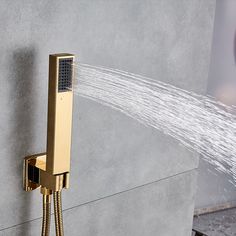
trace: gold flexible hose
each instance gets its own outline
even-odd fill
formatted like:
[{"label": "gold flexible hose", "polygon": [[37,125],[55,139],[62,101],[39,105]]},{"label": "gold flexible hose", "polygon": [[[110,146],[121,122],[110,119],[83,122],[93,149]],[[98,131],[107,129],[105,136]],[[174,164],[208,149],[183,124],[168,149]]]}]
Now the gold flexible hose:
[{"label": "gold flexible hose", "polygon": [[54,204],[54,210],[55,220],[56,236],[64,236],[63,225],[62,207],[61,195],[61,191],[55,191],[57,192],[53,192]]},{"label": "gold flexible hose", "polygon": [[43,214],[42,227],[42,231],[41,235],[44,236],[49,236],[50,232],[50,227],[51,205],[51,195],[44,195],[43,193]]}]

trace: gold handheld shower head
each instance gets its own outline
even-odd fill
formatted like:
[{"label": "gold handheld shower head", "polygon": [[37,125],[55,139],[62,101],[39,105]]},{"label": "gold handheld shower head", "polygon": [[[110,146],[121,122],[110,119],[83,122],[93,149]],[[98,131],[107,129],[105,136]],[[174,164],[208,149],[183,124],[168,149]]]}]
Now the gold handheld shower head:
[{"label": "gold handheld shower head", "polygon": [[57,191],[63,188],[68,188],[69,182],[70,160],[71,138],[72,117],[73,95],[73,80],[74,72],[73,65],[75,57],[71,54],[55,54],[49,56],[49,76],[48,99],[48,113],[47,136],[47,152],[26,157],[24,161],[24,188],[27,192],[33,190],[41,186],[53,191]]},{"label": "gold handheld shower head", "polygon": [[69,182],[70,160],[71,139],[72,117],[73,95],[73,79],[74,73],[73,71],[74,55],[70,54],[55,54],[49,56],[49,77],[48,100],[48,113],[47,136],[47,144],[46,153],[38,154],[26,157],[24,160],[24,174],[23,172],[24,187],[25,191],[31,191],[41,186],[41,192],[43,195],[43,213],[42,236],[46,236],[49,235],[50,223],[50,196],[53,192],[54,200],[56,231],[56,236],[63,236],[62,210],[61,203],[61,192],[62,188],[69,188]]},{"label": "gold handheld shower head", "polygon": [[49,60],[49,82],[48,105],[48,125],[47,146],[47,150],[46,171],[54,175],[69,172],[70,168],[70,159],[71,137],[72,115],[73,91],[72,85],[73,77],[73,68],[74,56],[70,54],[56,54],[54,55],[50,55]]}]

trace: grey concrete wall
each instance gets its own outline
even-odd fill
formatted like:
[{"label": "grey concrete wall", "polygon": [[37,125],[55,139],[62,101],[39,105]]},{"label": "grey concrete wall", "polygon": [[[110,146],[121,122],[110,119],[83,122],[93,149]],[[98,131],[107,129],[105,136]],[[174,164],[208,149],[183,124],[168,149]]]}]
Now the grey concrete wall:
[{"label": "grey concrete wall", "polygon": [[[4,235],[33,235],[38,232],[41,213],[41,197],[38,192],[26,193],[22,190],[22,159],[27,155],[45,151],[46,137],[48,53],[69,52],[77,54],[81,62],[117,68],[144,75],[187,89],[202,92],[206,90],[215,4],[214,0],[193,0],[127,1],[123,0],[109,1],[102,0],[92,1],[34,1],[30,0],[14,1],[0,0],[0,31],[1,39],[0,50],[1,54],[0,63],[0,108],[0,155],[1,159],[0,184],[0,232]],[[117,112],[82,98],[75,97],[74,106],[71,188],[63,193],[63,208],[65,212],[65,228],[68,235],[93,235],[139,235],[135,232],[145,232],[145,236],[153,235],[157,229],[160,235],[189,235],[194,202],[195,170],[198,165],[198,155],[188,151],[174,140],[150,128],[145,127],[133,120]],[[120,221],[123,215],[127,221]],[[163,215],[167,222],[162,222]]]},{"label": "grey concrete wall", "polygon": [[[224,0],[226,1],[216,0],[216,7],[214,28],[211,61],[209,71],[209,80],[207,90],[207,94],[215,97],[228,105],[236,105],[236,67],[235,63],[236,59],[236,10],[236,1],[232,0]],[[200,161],[200,165],[199,172],[200,172],[199,179],[197,201],[197,206],[198,208],[215,206],[230,203],[236,205],[236,189],[229,181],[233,181],[231,177],[222,173],[218,173],[213,167],[204,161]]]},{"label": "grey concrete wall", "polygon": [[[107,198],[98,200],[73,208],[65,210],[64,213],[65,235],[75,236],[80,235],[87,236],[98,235],[96,236],[112,235],[127,236],[134,235],[138,236],[149,235],[176,236],[183,235],[190,235],[191,230],[194,196],[196,180],[196,171],[190,171],[169,178],[129,190],[121,194],[117,194]],[[39,235],[41,227],[41,219],[37,219],[24,224],[14,226],[1,232],[0,236],[25,235]],[[51,235],[55,235],[53,224],[51,230]]]}]

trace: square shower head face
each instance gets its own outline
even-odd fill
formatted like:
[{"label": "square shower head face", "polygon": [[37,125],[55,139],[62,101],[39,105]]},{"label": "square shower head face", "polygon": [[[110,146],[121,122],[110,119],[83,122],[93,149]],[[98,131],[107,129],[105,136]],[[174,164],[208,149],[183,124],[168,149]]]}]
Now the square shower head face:
[{"label": "square shower head face", "polygon": [[60,59],[59,60],[59,70],[58,87],[58,92],[63,92],[68,91],[72,89],[72,76],[73,70],[72,66],[73,60],[72,58],[62,58]]}]

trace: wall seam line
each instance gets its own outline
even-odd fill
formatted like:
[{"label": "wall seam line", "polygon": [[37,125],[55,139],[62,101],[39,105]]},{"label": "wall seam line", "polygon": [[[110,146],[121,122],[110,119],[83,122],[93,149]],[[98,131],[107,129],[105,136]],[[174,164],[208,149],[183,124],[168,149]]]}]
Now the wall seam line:
[{"label": "wall seam line", "polygon": [[[184,171],[180,173],[157,180],[140,185],[126,190],[122,191],[109,195],[103,197],[90,201],[82,203],[83,204],[75,205],[75,206],[64,209],[63,212],[65,212],[82,206],[97,202],[105,199],[114,197],[115,196],[120,195],[124,193],[133,191],[134,190],[148,186],[159,182],[162,181],[179,176],[179,175],[186,174],[193,171],[198,169],[198,167],[195,167],[195,168]],[[30,220],[17,224],[7,227],[0,229],[0,232],[2,232],[16,227],[36,221],[40,219],[42,219],[42,217],[38,217],[31,220]],[[54,215],[53,213],[50,215]]]}]

